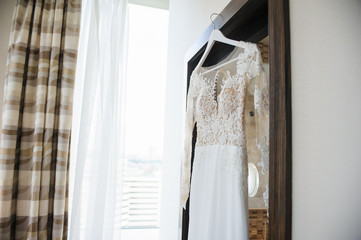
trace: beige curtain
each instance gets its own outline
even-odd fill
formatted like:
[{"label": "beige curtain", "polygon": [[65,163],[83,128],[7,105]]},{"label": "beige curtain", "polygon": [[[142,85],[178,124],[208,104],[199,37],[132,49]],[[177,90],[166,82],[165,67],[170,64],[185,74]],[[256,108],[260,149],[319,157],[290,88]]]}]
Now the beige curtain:
[{"label": "beige curtain", "polygon": [[0,239],[67,239],[67,225],[68,175],[73,94],[80,20],[81,0],[18,0],[14,13],[13,25],[10,39],[4,97],[0,160]]}]

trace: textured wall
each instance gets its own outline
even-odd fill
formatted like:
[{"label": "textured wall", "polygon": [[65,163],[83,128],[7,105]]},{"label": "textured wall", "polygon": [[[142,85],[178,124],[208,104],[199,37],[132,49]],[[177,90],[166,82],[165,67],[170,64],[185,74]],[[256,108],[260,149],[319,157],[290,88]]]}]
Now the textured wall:
[{"label": "textured wall", "polygon": [[[263,199],[263,194],[266,190],[266,186],[269,182],[269,176],[268,171],[264,176],[261,172],[262,168],[257,165],[261,158],[261,154],[256,144],[256,132],[255,117],[250,116],[250,111],[255,112],[254,107],[254,95],[248,95],[246,100],[245,117],[245,124],[247,140],[247,148],[248,162],[255,164],[258,170],[259,174],[259,187],[258,191],[254,197],[249,197],[249,208],[265,208],[264,197]],[[269,76],[269,64],[263,64],[267,76]]]}]

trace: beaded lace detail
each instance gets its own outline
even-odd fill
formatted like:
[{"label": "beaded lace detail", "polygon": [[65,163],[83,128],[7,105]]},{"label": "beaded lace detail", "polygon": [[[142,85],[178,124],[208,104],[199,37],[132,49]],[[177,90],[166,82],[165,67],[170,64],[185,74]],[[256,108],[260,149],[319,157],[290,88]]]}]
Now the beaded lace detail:
[{"label": "beaded lace detail", "polygon": [[[190,85],[187,99],[186,128],[186,133],[185,148],[182,172],[182,182],[181,203],[184,208],[188,198],[190,185],[190,169],[192,133],[195,121],[197,124],[197,139],[196,146],[211,146],[216,145],[235,146],[240,148],[234,153],[230,153],[230,156],[224,156],[224,167],[233,171],[237,175],[242,172],[242,188],[246,188],[245,184],[247,176],[247,165],[246,146],[246,142],[244,122],[244,116],[246,93],[250,91],[248,86],[252,87],[255,100],[256,117],[263,116],[262,112],[268,112],[268,93],[263,93],[268,85],[262,82],[262,64],[261,56],[260,52],[255,44],[243,42],[239,42],[239,47],[243,49],[243,52],[236,56],[236,73],[232,75],[229,71],[223,79],[221,89],[217,97],[215,89],[219,78],[219,71],[217,70],[214,79],[206,78],[199,69],[195,69],[191,76]],[[268,148],[268,132],[260,134],[264,137],[261,144],[256,144],[262,148],[261,152],[267,156],[263,156],[261,161],[263,169],[267,169],[268,160],[268,154],[265,149]],[[202,159],[202,153],[196,149],[196,154],[195,159]],[[207,156],[203,152],[204,158]]]},{"label": "beaded lace detail", "polygon": [[[239,77],[238,74],[232,76],[228,73],[228,78],[223,80],[224,84],[222,85],[220,94],[217,97],[218,101],[214,101],[214,90],[216,81],[211,82],[210,80],[200,75],[194,76],[204,86],[201,86],[202,91],[199,95],[195,106],[196,110],[195,117],[197,124],[197,145],[201,146],[218,144],[223,145],[243,146],[245,144],[244,117],[245,97],[245,81],[239,81]],[[215,80],[219,75],[217,71]]]}]

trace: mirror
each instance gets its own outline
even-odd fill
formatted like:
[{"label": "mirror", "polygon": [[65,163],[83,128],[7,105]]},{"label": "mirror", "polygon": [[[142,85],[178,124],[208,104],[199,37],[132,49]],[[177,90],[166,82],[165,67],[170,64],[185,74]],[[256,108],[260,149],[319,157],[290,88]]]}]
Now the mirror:
[{"label": "mirror", "polygon": [[[249,197],[249,221],[250,239],[291,240],[292,212],[292,133],[291,102],[290,36],[289,31],[289,5],[288,0],[258,0],[252,1],[236,0],[230,2],[220,14],[222,17],[217,18],[187,52],[185,57],[187,69],[186,75],[188,88],[189,86],[191,75],[202,55],[205,49],[209,36],[215,25],[220,29],[225,36],[231,39],[254,43],[258,43],[263,39],[268,36],[267,42],[269,47],[268,55],[270,64],[266,70],[269,74],[269,122],[269,168],[269,172],[264,174],[263,168],[264,164],[259,165],[260,158],[248,159],[248,163],[253,163],[258,172],[258,188],[253,197]],[[223,60],[234,48],[228,48],[221,44],[215,44],[208,56],[209,61],[206,60],[204,66],[211,66]],[[188,210],[182,210],[182,232],[181,239],[188,240],[189,214]],[[196,141],[197,127],[193,133],[193,148]],[[246,108],[246,118],[251,114]],[[263,177],[268,182],[263,182]],[[250,155],[247,148],[247,155]]]}]

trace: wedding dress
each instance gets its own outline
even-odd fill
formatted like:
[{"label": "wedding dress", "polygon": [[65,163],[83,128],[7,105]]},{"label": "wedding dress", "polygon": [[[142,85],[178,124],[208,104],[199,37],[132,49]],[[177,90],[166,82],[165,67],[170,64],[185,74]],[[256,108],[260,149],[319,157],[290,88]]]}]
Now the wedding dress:
[{"label": "wedding dress", "polygon": [[[256,122],[256,142],[262,156],[261,164],[264,169],[268,170],[268,114],[269,110],[268,83],[262,65],[261,53],[254,43],[240,42],[230,55],[217,65],[222,67],[215,70],[204,67],[199,67],[194,70],[191,76],[189,90],[187,98],[186,131],[184,158],[182,165],[182,178],[181,203],[184,209],[190,192],[189,232],[188,240],[249,240],[248,217],[248,194],[247,179],[248,175],[247,146],[245,132],[245,101],[247,94],[253,94]],[[195,123],[197,123],[197,138],[194,153],[193,169],[191,178],[192,133]]]}]

